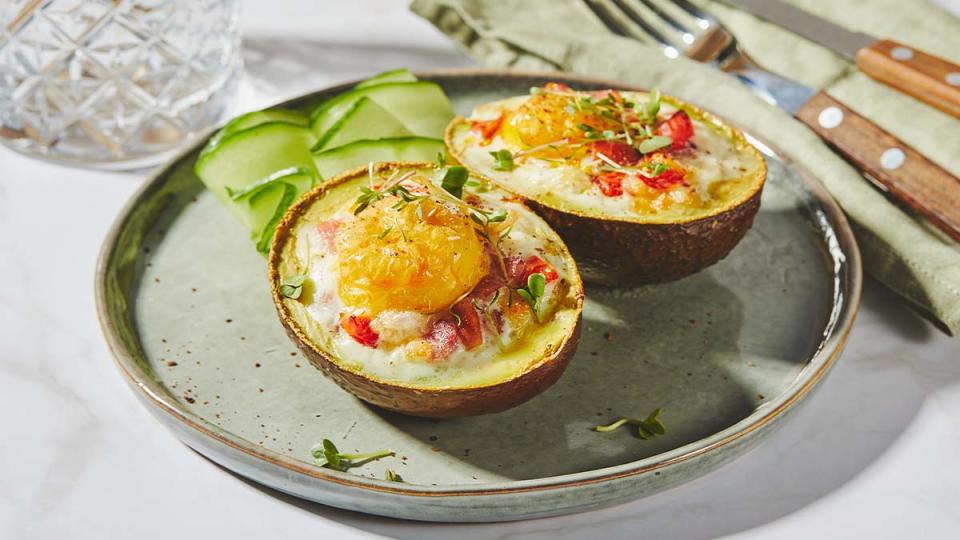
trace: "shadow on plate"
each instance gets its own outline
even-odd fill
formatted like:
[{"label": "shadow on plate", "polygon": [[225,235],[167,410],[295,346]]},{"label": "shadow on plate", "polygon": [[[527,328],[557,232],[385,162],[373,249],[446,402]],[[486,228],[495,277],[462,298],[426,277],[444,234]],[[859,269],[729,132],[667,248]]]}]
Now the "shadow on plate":
[{"label": "shadow on plate", "polygon": [[[743,321],[742,305],[737,296],[706,272],[677,283],[630,290],[614,290],[588,287],[583,329],[577,354],[560,380],[550,389],[523,405],[498,414],[441,420],[424,420],[374,409],[388,424],[454,458],[512,480],[561,475],[623,464],[661,453],[707,437],[743,419],[756,408],[756,394],[728,371],[731,364],[741,362],[737,341]],[[659,406],[663,408],[661,418],[668,428],[667,435],[644,442],[626,428],[610,433],[595,433],[593,426],[609,423],[622,416],[645,416]]]},{"label": "shadow on plate", "polygon": [[[958,382],[957,377],[937,378],[932,386],[904,384],[903,371],[932,369],[923,360],[912,366],[882,351],[886,346],[856,335],[856,330],[849,346],[852,359],[841,359],[834,372],[784,426],[744,457],[701,478],[643,499],[606,509],[560,517],[499,524],[432,524],[379,517],[328,507],[286,495],[237,476],[248,485],[310,513],[368,532],[393,538],[424,539],[508,537],[562,530],[562,537],[588,537],[597,533],[609,538],[636,538],[639,531],[651,538],[709,539],[759,527],[794,513],[846,485],[885,453],[909,425],[930,393]],[[915,324],[926,324],[874,283],[866,291],[866,304],[886,310],[904,309],[904,318],[916,318]],[[888,330],[889,317],[878,317],[879,333]],[[876,373],[882,363],[894,371],[882,377]]]}]

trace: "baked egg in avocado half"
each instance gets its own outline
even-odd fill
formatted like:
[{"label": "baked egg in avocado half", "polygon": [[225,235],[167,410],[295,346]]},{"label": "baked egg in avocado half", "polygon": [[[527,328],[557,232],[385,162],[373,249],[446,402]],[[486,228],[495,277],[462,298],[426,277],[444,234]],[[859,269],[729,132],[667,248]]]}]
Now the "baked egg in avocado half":
[{"label": "baked egg in avocado half", "polygon": [[349,171],[308,192],[288,210],[278,227],[269,258],[269,273],[274,301],[285,330],[312,363],[342,387],[364,401],[395,412],[424,417],[466,416],[502,411],[522,403],[549,387],[562,375],[578,343],[584,293],[576,264],[559,236],[518,197],[467,175],[462,167],[443,168],[427,163],[389,162]]},{"label": "baked egg in avocado half", "polygon": [[560,234],[577,260],[585,281],[614,286],[626,286],[674,280],[699,271],[725,257],[747,233],[758,210],[766,172],[765,160],[742,134],[710,114],[671,97],[651,93],[611,90],[578,92],[563,84],[551,83],[531,90],[531,94],[479,105],[469,118],[458,117],[447,127],[446,138],[447,149],[472,172],[523,198]]}]

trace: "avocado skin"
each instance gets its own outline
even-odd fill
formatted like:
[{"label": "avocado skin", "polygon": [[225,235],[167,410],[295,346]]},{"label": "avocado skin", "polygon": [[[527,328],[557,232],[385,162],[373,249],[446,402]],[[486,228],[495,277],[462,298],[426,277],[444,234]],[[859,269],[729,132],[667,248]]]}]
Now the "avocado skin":
[{"label": "avocado skin", "polygon": [[[311,364],[342,388],[364,401],[390,411],[412,416],[437,418],[460,417],[501,412],[525,402],[547,389],[559,379],[575,353],[580,337],[584,296],[583,284],[571,254],[566,254],[574,270],[570,286],[574,288],[577,313],[577,323],[557,349],[544,351],[538,362],[530,362],[535,367],[510,379],[490,385],[460,388],[422,388],[401,385],[375,379],[361,372],[356,372],[343,367],[332,357],[320,349],[296,323],[285,304],[285,298],[280,291],[282,280],[279,270],[285,244],[299,219],[315,201],[340,184],[368,172],[368,168],[364,166],[341,174],[306,193],[289,208],[277,227],[268,258],[268,278],[271,285],[272,298],[281,323],[289,338],[294,342]],[[375,171],[399,167],[417,167],[434,168],[435,164],[424,162],[381,162],[374,165]]]},{"label": "avocado skin", "polygon": [[288,335],[297,345],[310,363],[341,387],[362,400],[387,410],[407,415],[420,417],[443,418],[471,416],[501,412],[526,402],[558,381],[573,356],[579,339],[581,322],[579,318],[572,334],[565,340],[561,348],[531,370],[512,379],[492,385],[472,388],[444,389],[424,389],[401,386],[375,380],[364,375],[347,370],[300,337],[285,317],[280,317]]},{"label": "avocado skin", "polygon": [[760,206],[762,187],[745,201],[718,214],[684,223],[647,224],[587,217],[551,208],[528,198],[527,203],[562,237],[576,260],[584,281],[602,285],[623,287],[677,280],[711,266],[729,254],[745,235],[751,226]]}]

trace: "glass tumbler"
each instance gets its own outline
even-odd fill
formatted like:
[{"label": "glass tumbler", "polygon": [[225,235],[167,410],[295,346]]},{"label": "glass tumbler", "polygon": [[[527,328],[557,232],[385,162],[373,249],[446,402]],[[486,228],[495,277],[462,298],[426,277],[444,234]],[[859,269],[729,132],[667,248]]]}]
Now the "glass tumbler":
[{"label": "glass tumbler", "polygon": [[241,66],[237,0],[0,0],[0,142],[22,153],[72,165],[117,169],[146,167],[158,163],[219,120],[235,90]]}]

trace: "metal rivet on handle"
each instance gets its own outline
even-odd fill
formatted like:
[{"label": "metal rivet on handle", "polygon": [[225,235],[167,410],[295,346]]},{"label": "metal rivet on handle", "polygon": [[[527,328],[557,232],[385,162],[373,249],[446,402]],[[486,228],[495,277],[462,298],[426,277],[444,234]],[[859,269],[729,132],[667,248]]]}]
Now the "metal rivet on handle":
[{"label": "metal rivet on handle", "polygon": [[912,59],[914,55],[913,51],[906,47],[899,46],[891,49],[891,54],[892,58],[902,61],[906,61]]},{"label": "metal rivet on handle", "polygon": [[946,82],[950,85],[955,86],[960,86],[960,72],[949,72],[945,77]]},{"label": "metal rivet on handle", "polygon": [[818,122],[820,126],[826,129],[831,129],[836,127],[841,124],[844,118],[844,114],[842,110],[834,106],[830,106],[821,111],[818,117]]},{"label": "metal rivet on handle", "polygon": [[880,159],[880,164],[883,169],[890,170],[894,170],[900,167],[904,164],[906,157],[904,151],[898,148],[890,148],[883,152]]}]

